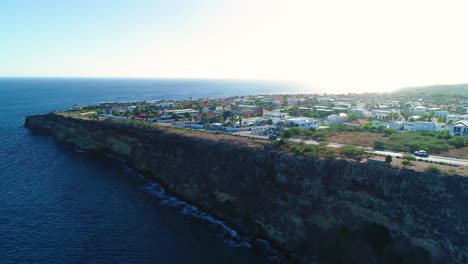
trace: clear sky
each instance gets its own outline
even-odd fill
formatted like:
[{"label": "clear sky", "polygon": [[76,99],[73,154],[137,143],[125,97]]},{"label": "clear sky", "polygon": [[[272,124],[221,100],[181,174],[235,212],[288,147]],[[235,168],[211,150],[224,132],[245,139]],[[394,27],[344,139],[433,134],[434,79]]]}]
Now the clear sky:
[{"label": "clear sky", "polygon": [[206,78],[289,80],[305,82],[311,87],[329,91],[387,91],[407,86],[468,82],[468,0],[340,0],[225,0],[130,0],[126,1],[112,0],[40,0],[0,0],[0,76],[62,76],[101,77]]}]

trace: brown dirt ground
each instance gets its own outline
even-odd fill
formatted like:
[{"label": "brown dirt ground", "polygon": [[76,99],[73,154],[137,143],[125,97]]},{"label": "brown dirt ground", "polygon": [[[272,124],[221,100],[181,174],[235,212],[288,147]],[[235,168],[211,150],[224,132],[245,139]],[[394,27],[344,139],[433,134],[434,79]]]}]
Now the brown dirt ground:
[{"label": "brown dirt ground", "polygon": [[[411,161],[411,164],[405,166],[400,163],[404,160],[400,158],[393,158],[393,162],[389,165],[392,167],[399,168],[407,167],[405,168],[410,169],[417,171],[426,171],[426,170],[429,165],[433,165],[439,167],[442,171],[443,173],[448,174],[457,174],[461,176],[468,176],[468,166],[450,166],[431,163],[427,162],[417,161]],[[383,160],[385,160],[385,156],[373,156],[372,159]]]},{"label": "brown dirt ground", "polygon": [[336,143],[369,147],[373,147],[374,142],[375,140],[386,141],[389,139],[382,134],[366,132],[335,132],[330,134],[326,137],[326,141]]},{"label": "brown dirt ground", "polygon": [[[343,144],[369,147],[373,147],[374,141],[378,140],[383,141],[387,141],[388,137],[382,134],[366,132],[334,132],[336,133],[331,133],[326,137],[326,141],[334,143],[339,143]],[[448,151],[444,151],[433,155],[442,156],[456,158],[464,159],[468,159],[468,147],[464,147],[457,149],[452,149]]]},{"label": "brown dirt ground", "polygon": [[464,147],[462,148],[456,149],[452,149],[448,151],[440,152],[442,153],[436,155],[440,156],[444,156],[451,157],[455,158],[468,159],[468,147]]}]

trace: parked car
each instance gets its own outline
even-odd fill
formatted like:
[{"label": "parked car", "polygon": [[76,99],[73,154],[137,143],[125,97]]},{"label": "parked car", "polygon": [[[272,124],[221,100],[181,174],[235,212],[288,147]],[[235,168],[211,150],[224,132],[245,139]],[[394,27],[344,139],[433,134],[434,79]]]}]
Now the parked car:
[{"label": "parked car", "polygon": [[428,151],[422,150],[418,150],[420,151],[415,151],[414,154],[416,156],[423,157],[427,157],[429,156],[427,152]]},{"label": "parked car", "polygon": [[269,140],[276,140],[277,139],[277,135],[269,135],[268,139],[269,137]]}]

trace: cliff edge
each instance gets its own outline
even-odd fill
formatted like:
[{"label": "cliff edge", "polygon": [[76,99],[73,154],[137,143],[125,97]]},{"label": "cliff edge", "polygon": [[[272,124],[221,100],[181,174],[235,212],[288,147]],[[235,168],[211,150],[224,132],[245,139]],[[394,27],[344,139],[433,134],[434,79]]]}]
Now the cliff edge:
[{"label": "cliff edge", "polygon": [[78,119],[51,113],[43,115],[27,116],[25,124],[31,131],[50,134],[59,141],[70,143],[86,150],[108,152],[127,157],[130,164],[143,173],[165,185],[169,191],[223,219],[245,234],[266,239],[289,254],[289,259],[294,262],[309,263],[315,262],[328,263],[468,263],[468,178],[417,172],[404,169],[399,170],[376,164],[370,164],[341,160],[329,160],[296,156],[278,151],[268,142],[253,141],[232,136],[164,128],[139,127],[130,123]]}]

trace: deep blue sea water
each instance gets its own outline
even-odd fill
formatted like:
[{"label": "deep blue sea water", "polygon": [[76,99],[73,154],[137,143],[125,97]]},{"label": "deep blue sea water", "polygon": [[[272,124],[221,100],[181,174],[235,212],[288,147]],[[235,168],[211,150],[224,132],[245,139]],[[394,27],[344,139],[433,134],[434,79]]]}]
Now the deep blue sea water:
[{"label": "deep blue sea water", "polygon": [[69,107],[74,104],[92,104],[100,101],[152,99],[182,99],[192,97],[214,97],[249,94],[289,92],[293,87],[282,84],[224,81],[125,79],[21,79],[5,78],[0,80],[0,204],[0,263],[267,263],[267,258],[226,238],[225,233],[231,231],[222,227],[221,223],[198,220],[210,218],[189,205],[183,204],[161,194],[158,186],[142,178],[119,160],[79,151],[68,146],[60,145],[49,136],[32,135],[23,126],[25,116]]}]

